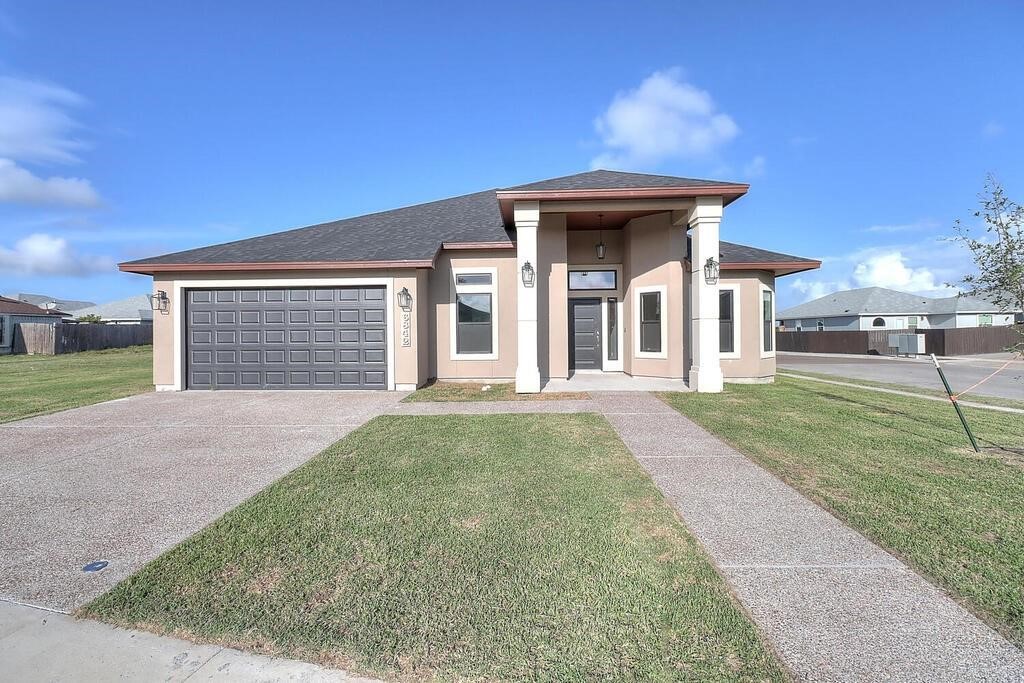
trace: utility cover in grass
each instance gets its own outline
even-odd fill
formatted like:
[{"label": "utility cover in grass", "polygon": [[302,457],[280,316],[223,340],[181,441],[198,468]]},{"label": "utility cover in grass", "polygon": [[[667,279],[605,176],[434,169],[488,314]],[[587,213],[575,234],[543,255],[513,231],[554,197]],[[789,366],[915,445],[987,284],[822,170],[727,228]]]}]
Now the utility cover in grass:
[{"label": "utility cover in grass", "polygon": [[780,680],[779,666],[684,526],[602,416],[582,415],[398,416],[378,417],[83,608],[83,614],[122,624],[255,651],[304,659],[380,676],[422,679],[578,680],[611,679],[678,680]]}]

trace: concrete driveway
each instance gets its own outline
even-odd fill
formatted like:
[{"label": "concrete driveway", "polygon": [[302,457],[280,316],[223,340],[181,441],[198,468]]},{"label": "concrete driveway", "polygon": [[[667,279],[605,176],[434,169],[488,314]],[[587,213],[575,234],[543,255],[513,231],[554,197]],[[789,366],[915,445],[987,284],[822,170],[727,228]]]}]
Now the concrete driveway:
[{"label": "concrete driveway", "polygon": [[[842,378],[858,379],[926,388],[942,391],[943,387],[930,359],[893,358],[881,356],[795,353],[779,352],[777,358],[778,369],[796,372],[804,371],[827,374]],[[966,356],[939,360],[955,392],[965,389],[997,370],[1010,356],[1006,354],[994,354],[983,356]],[[1024,361],[1016,361],[971,393],[1019,400],[1024,400]]]},{"label": "concrete driveway", "polygon": [[[150,393],[0,426],[0,599],[71,612],[296,467],[367,420],[390,409],[405,395],[393,392],[210,392]],[[95,573],[82,572],[83,565],[99,560],[110,562],[105,570]]]}]

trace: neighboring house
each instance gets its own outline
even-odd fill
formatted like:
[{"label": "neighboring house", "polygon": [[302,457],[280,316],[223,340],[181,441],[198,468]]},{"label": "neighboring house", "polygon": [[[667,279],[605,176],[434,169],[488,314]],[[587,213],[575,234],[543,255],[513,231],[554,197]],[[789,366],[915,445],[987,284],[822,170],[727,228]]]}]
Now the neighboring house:
[{"label": "neighboring house", "polygon": [[155,296],[166,295],[164,309],[154,314],[154,381],[158,389],[293,388],[413,389],[433,378],[444,380],[514,380],[519,393],[538,392],[546,378],[565,378],[579,371],[687,379],[699,391],[721,391],[722,381],[770,381],[775,375],[775,277],[820,267],[819,261],[718,241],[723,208],[748,192],[744,184],[600,170],[483,192],[120,264],[120,270],[153,275]]},{"label": "neighboring house", "polygon": [[150,300],[148,295],[138,295],[103,304],[96,305],[76,310],[74,314],[75,319],[93,315],[98,316],[102,322],[110,324],[132,324],[151,323],[153,319],[153,313]]},{"label": "neighboring house", "polygon": [[77,316],[77,310],[96,305],[90,301],[69,300],[52,297],[47,295],[25,293],[6,294],[5,297],[29,303],[44,309],[58,309],[68,315]]},{"label": "neighboring house", "polygon": [[57,309],[44,310],[33,304],[6,297],[0,296],[0,356],[11,353],[14,339],[15,325],[22,323],[38,323],[53,324],[61,320],[65,313]]},{"label": "neighboring house", "polygon": [[778,316],[783,329],[793,331],[847,331],[854,330],[955,328],[1012,325],[1015,317],[1013,312],[1000,312],[998,305],[973,297],[961,296],[933,298],[877,287],[869,287],[838,292],[783,310]]}]

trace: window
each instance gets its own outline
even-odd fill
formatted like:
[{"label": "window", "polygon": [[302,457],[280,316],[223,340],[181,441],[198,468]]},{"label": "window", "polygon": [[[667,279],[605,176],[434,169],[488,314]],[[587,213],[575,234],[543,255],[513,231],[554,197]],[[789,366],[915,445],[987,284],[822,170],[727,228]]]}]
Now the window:
[{"label": "window", "polygon": [[993,324],[993,318],[992,314],[978,314],[978,327],[991,327]]},{"label": "window", "polygon": [[879,317],[880,318],[875,318],[872,322],[872,327],[885,327],[885,323],[886,324],[884,319]]},{"label": "window", "polygon": [[492,285],[492,275],[489,273],[468,273],[464,274],[456,274],[456,286],[467,285]]},{"label": "window", "polygon": [[816,325],[817,332],[818,331],[824,331],[824,326],[825,328],[824,321],[822,320],[817,320]]},{"label": "window", "polygon": [[908,316],[907,321],[907,328],[911,331],[916,331],[919,323],[919,319],[918,316]]},{"label": "window", "polygon": [[451,359],[456,360],[493,360],[497,358],[497,289],[496,285],[497,273],[496,268],[453,268],[452,292],[454,307],[451,316]]},{"label": "window", "polygon": [[735,353],[736,349],[735,336],[735,314],[734,305],[736,292],[731,289],[720,289],[719,296],[719,320],[720,352],[723,354],[730,354]]},{"label": "window", "polygon": [[0,316],[0,346],[4,346],[5,344],[6,319],[5,316]]},{"label": "window", "polygon": [[658,353],[662,352],[661,327],[661,292],[647,292],[640,294],[640,351],[647,353]]},{"label": "window", "polygon": [[457,317],[456,350],[458,354],[490,354],[492,350],[492,294],[471,294],[457,294]]},{"label": "window", "polygon": [[607,300],[607,327],[607,356],[609,361],[616,361],[618,357],[617,310],[617,298],[610,296]]},{"label": "window", "polygon": [[569,271],[569,290],[613,290],[617,289],[616,274],[616,270],[591,270],[587,271]]},{"label": "window", "polygon": [[774,309],[773,292],[763,287],[761,291],[762,311],[762,329],[761,333],[762,341],[762,356],[774,354],[774,331],[773,327],[774,315]]}]

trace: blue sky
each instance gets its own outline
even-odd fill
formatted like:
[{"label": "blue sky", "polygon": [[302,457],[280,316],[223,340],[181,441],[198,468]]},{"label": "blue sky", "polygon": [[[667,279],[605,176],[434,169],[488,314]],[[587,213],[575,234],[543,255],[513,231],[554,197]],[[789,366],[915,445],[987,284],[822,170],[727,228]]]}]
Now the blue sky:
[{"label": "blue sky", "polygon": [[781,307],[842,287],[874,284],[934,294],[971,267],[964,253],[940,240],[957,217],[970,218],[987,173],[993,172],[1019,201],[1024,191],[1024,92],[1014,83],[1024,66],[1021,3],[758,3],[489,3],[215,3],[61,2],[5,3],[0,0],[0,292],[24,291],[103,301],[149,291],[148,277],[116,273],[116,262],[474,191],[586,170],[594,166],[751,182],[751,193],[726,210],[722,238],[826,260],[820,271],[779,280]]}]

